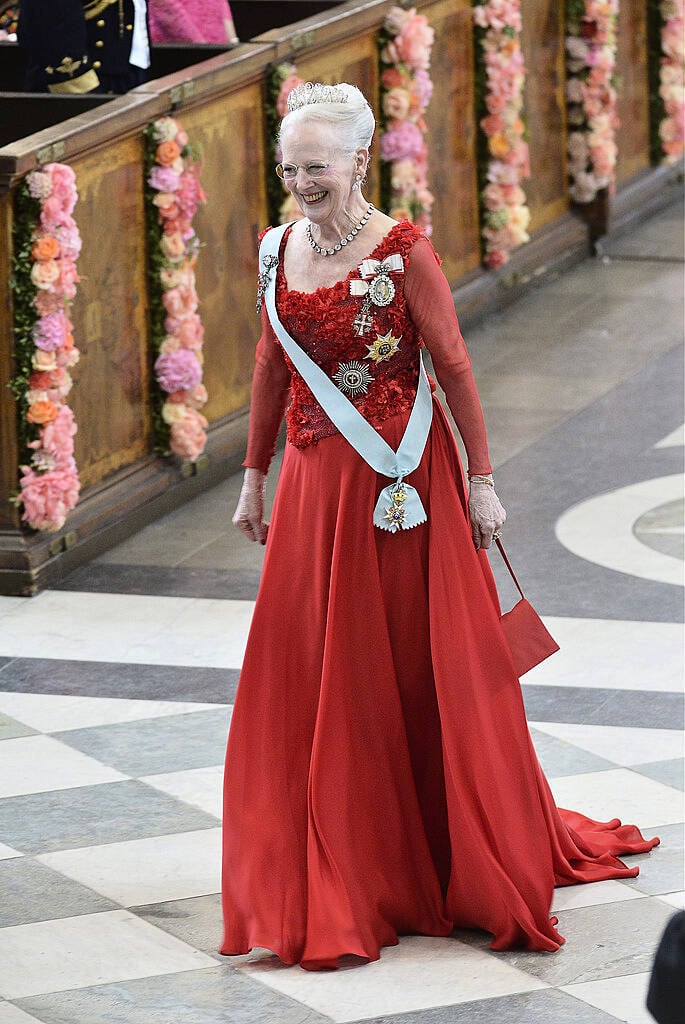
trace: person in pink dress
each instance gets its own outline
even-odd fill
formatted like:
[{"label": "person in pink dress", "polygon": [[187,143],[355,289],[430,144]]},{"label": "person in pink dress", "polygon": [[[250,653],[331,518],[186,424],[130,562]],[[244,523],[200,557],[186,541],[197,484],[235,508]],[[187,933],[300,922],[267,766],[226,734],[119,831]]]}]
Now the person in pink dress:
[{"label": "person in pink dress", "polygon": [[238,41],[228,0],[149,0],[148,4],[151,38],[153,43],[209,43],[235,45]]},{"label": "person in pink dress", "polygon": [[[223,954],[242,954],[258,946],[308,970],[336,968],[345,954],[372,961],[402,934],[448,936],[455,927],[490,931],[493,949],[557,950],[564,941],[549,913],[554,886],[637,875],[617,855],[649,851],[659,840],[645,840],[634,825],[597,821],[557,807],[531,744],[517,672],[500,623],[500,611],[486,550],[506,517],[494,488],[482,410],[449,287],[428,237],[410,221],[397,222],[374,208],[362,194],[375,124],[371,109],[358,88],[307,83],[292,90],[280,135],[282,162],[277,169],[304,216],[289,226],[265,231],[260,252],[262,331],[256,354],[245,477],[234,522],[249,539],[266,544],[265,560],[231,722],[225,769],[223,832]],[[415,408],[425,426],[413,465],[393,484],[367,461],[364,445],[346,437],[333,423],[347,399],[366,422],[395,454],[416,427]],[[287,440],[271,521],[264,522],[264,484],[284,412]],[[464,477],[450,423],[422,368],[422,349],[426,347],[467,451],[469,480]]]}]

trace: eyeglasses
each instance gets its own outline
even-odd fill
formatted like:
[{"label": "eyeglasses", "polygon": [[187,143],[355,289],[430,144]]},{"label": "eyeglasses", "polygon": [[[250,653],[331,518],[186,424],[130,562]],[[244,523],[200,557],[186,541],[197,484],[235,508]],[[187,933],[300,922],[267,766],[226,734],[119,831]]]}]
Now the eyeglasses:
[{"label": "eyeglasses", "polygon": [[311,162],[305,165],[285,164],[278,163],[275,169],[278,176],[284,180],[289,180],[295,178],[299,169],[304,169],[308,177],[313,178],[321,177],[327,173],[331,165],[327,163],[317,162]]}]

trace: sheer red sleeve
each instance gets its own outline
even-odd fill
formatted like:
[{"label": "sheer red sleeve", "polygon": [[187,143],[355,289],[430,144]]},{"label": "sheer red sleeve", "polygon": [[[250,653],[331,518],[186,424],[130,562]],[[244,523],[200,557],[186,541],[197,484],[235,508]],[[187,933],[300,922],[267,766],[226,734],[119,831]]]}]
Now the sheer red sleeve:
[{"label": "sheer red sleeve", "polygon": [[469,474],[485,474],[491,472],[484,419],[467,349],[460,330],[449,285],[439,266],[438,257],[427,239],[420,237],[412,248],[405,276],[405,294],[410,314],[430,353],[437,379],[445,393],[448,405],[463,441],[467,453]]},{"label": "sheer red sleeve", "polygon": [[273,331],[264,305],[262,309],[262,332],[256,350],[256,364],[253,378],[247,452],[243,465],[266,473],[274,454],[276,441],[287,403],[290,384],[290,373],[285,361],[283,351]]}]

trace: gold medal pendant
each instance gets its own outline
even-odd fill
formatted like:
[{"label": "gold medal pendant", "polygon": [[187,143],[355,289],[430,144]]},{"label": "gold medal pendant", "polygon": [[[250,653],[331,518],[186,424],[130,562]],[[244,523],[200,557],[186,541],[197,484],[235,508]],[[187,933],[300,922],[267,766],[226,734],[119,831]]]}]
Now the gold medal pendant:
[{"label": "gold medal pendant", "polygon": [[405,511],[404,504],[407,498],[407,492],[401,483],[392,489],[391,494],[391,503],[386,507],[384,517],[390,525],[389,526],[390,531],[394,532],[403,527],[405,519]]},{"label": "gold medal pendant", "polygon": [[371,344],[367,346],[368,352],[367,357],[377,363],[389,360],[398,352],[401,338],[396,338],[390,330],[386,335],[377,335],[376,340]]}]

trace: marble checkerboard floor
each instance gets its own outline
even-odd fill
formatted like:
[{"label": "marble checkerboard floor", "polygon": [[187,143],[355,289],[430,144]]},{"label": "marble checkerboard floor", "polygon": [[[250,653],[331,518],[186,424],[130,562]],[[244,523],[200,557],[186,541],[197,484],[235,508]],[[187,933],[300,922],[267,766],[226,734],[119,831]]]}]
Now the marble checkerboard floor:
[{"label": "marble checkerboard floor", "polygon": [[[219,956],[220,791],[225,740],[259,573],[261,553],[229,527],[239,481],[236,477],[155,523],[36,599],[0,598],[0,1024],[323,1024],[364,1021],[386,1024],[648,1024],[644,995],[656,942],[672,912],[683,905],[683,770],[682,607],[683,595],[682,204],[607,245],[604,259],[589,260],[468,333],[490,432],[499,492],[508,508],[507,546],[529,595],[562,645],[562,652],[524,678],[523,688],[533,739],[558,802],[600,818],[618,815],[663,840],[658,850],[628,860],[641,866],[639,878],[557,890],[553,905],[568,943],[556,954],[492,953],[486,934],[457,932],[449,940],[406,936],[373,964],[318,975],[283,967],[265,950],[234,959]],[[494,565],[506,601],[506,581]]]}]

